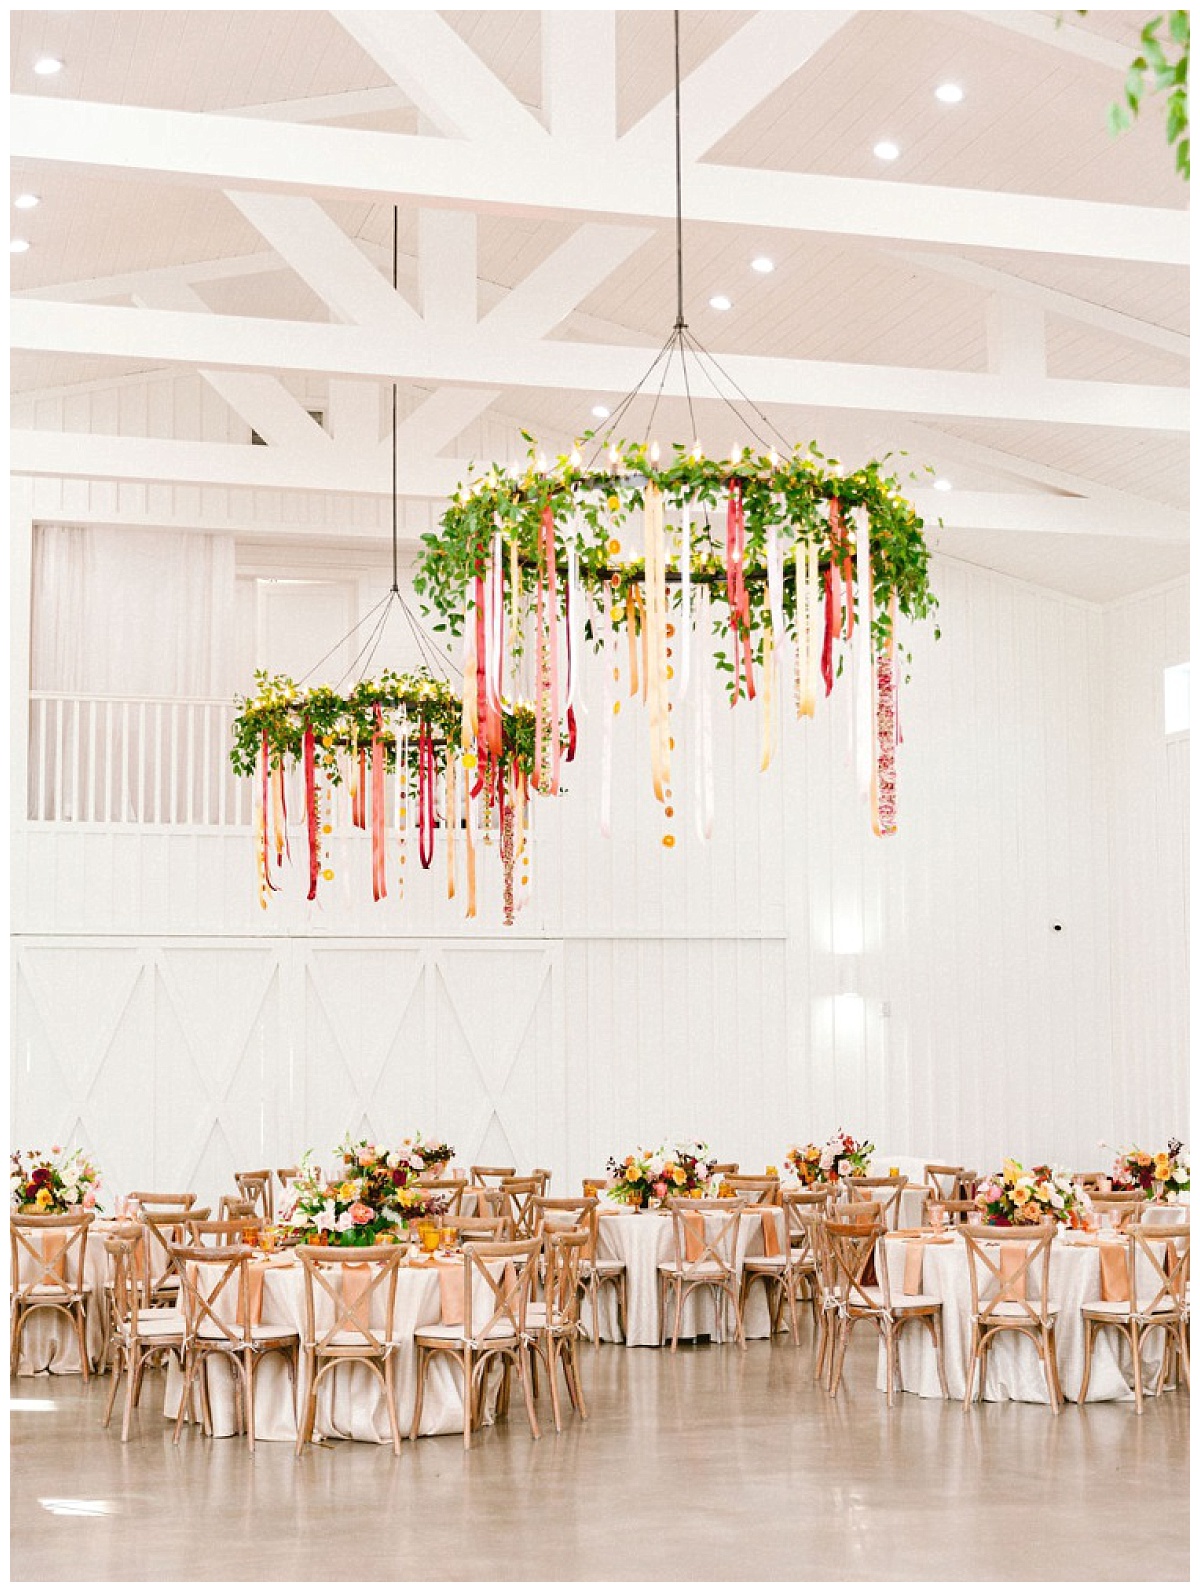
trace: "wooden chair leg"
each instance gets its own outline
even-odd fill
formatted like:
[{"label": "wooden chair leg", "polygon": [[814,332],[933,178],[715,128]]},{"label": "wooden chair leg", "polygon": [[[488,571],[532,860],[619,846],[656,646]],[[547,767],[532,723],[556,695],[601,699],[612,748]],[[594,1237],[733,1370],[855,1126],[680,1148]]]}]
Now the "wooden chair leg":
[{"label": "wooden chair leg", "polygon": [[1099,1330],[1100,1323],[1092,1319],[1084,1319],[1084,1364],[1077,1402],[1082,1405],[1085,1401],[1090,1383],[1095,1338]]},{"label": "wooden chair leg", "polygon": [[527,1345],[517,1350],[517,1369],[524,1393],[526,1407],[532,1434],[535,1440],[540,1439],[540,1429],[532,1396],[528,1363],[529,1351]]},{"label": "wooden chair leg", "polygon": [[[418,1437],[422,1412],[427,1353],[425,1349],[418,1344],[416,1359],[416,1389],[413,1416],[409,1434],[411,1441]],[[469,1395],[468,1391],[464,1385],[464,1408],[466,1407]]]},{"label": "wooden chair leg", "polygon": [[1053,1413],[1058,1414],[1064,1403],[1057,1361],[1056,1340],[1054,1324],[1052,1322],[1047,1328],[1043,1339],[1045,1363]]},{"label": "wooden chair leg", "polygon": [[684,1294],[681,1278],[672,1278],[674,1288],[676,1304],[672,1337],[672,1353],[677,1352],[679,1334],[681,1329]]},{"label": "wooden chair leg", "polygon": [[122,1358],[117,1359],[114,1363],[112,1373],[112,1384],[101,1426],[107,1428],[110,1424],[122,1372]]},{"label": "wooden chair leg", "polygon": [[[969,1408],[973,1400],[973,1390],[976,1368],[979,1361],[980,1350],[978,1333],[977,1329],[973,1329],[971,1351],[968,1366],[963,1404],[964,1411]],[[982,1369],[981,1371],[981,1396],[982,1394]]]},{"label": "wooden chair leg", "polygon": [[1143,1336],[1138,1321],[1132,1317],[1130,1322],[1131,1334],[1131,1351],[1133,1364],[1135,1409],[1138,1415],[1143,1414],[1143,1369],[1142,1362]]},{"label": "wooden chair leg", "polygon": [[829,1393],[835,1396],[840,1383],[850,1331],[850,1316],[841,1316],[839,1320],[836,1347],[830,1373]]},{"label": "wooden chair leg", "polygon": [[87,1383],[90,1377],[90,1361],[87,1349],[86,1338],[86,1323],[82,1306],[72,1308],[70,1312],[75,1329],[78,1342],[83,1381]]},{"label": "wooden chair leg", "polygon": [[249,1452],[253,1454],[255,1447],[255,1358],[253,1350],[246,1350],[244,1363],[246,1419]]},{"label": "wooden chair leg", "polygon": [[556,1433],[560,1433],[562,1429],[560,1402],[558,1384],[558,1364],[560,1356],[559,1343],[548,1329],[545,1336],[547,1378],[549,1382],[552,1411]]},{"label": "wooden chair leg", "polygon": [[394,1454],[398,1456],[401,1451],[401,1435],[399,1427],[396,1401],[394,1375],[394,1354],[386,1352],[383,1365],[383,1380],[390,1427],[392,1433]]}]

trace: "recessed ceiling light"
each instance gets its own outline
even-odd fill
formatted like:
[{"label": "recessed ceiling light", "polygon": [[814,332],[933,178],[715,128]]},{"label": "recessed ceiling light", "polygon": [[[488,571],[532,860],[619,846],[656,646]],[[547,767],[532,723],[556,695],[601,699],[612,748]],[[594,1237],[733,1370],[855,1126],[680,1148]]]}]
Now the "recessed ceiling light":
[{"label": "recessed ceiling light", "polygon": [[44,56],[35,61],[33,69],[36,74],[46,76],[55,75],[63,69],[63,61],[51,56]]},{"label": "recessed ceiling light", "polygon": [[753,270],[761,274],[769,274],[775,270],[774,262],[766,256],[759,256],[751,262]]},{"label": "recessed ceiling light", "polygon": [[20,210],[30,210],[36,207],[40,202],[39,196],[31,193],[22,193],[13,200],[14,207]]},{"label": "recessed ceiling light", "polygon": [[13,238],[10,242],[10,254],[21,254],[28,251],[30,247],[29,242],[22,238]]},{"label": "recessed ceiling light", "polygon": [[591,412],[596,419],[607,419],[610,415],[610,410],[605,406],[601,404],[594,405]]},{"label": "recessed ceiling light", "polygon": [[712,308],[719,311],[729,311],[732,307],[732,301],[725,295],[719,294],[711,297],[709,303]]},{"label": "recessed ceiling light", "polygon": [[935,90],[935,97],[941,102],[947,104],[958,104],[964,99],[964,91],[959,85],[952,83],[944,83]]},{"label": "recessed ceiling light", "polygon": [[947,478],[937,478],[933,483],[933,488],[938,491],[945,492],[952,490],[952,484]]},{"label": "recessed ceiling light", "polygon": [[894,143],[886,140],[876,143],[873,152],[877,158],[886,161],[891,161],[897,159],[900,153],[899,147]]},{"label": "recessed ceiling light", "polygon": [[87,1499],[43,1498],[38,1500],[43,1509],[55,1515],[82,1516],[107,1516],[116,1512],[115,1505],[108,1500]]}]

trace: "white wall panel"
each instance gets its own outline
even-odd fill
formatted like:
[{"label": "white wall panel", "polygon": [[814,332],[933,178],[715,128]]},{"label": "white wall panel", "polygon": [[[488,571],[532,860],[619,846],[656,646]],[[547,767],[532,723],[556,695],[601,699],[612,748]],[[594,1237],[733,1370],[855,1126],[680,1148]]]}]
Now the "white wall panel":
[{"label": "white wall panel", "polygon": [[[118,1181],[180,1164],[217,1186],[237,1158],[260,1163],[331,1145],[348,1126],[388,1138],[421,1126],[450,1135],[464,1162],[480,1154],[551,1166],[571,1180],[600,1171],[607,1156],[665,1132],[696,1133],[747,1166],[778,1159],[793,1140],[844,1128],[871,1135],[882,1152],[928,1154],[990,1168],[1005,1154],[1093,1165],[1100,1137],[1161,1136],[1183,1118],[1182,759],[1153,738],[1160,708],[1132,656],[1170,649],[1182,598],[1170,593],[1111,613],[960,564],[937,561],[943,640],[916,629],[911,680],[902,688],[901,834],[884,842],[872,838],[849,754],[845,683],[811,724],[785,724],[775,767],[758,773],[759,711],[716,706],[717,827],[708,846],[694,838],[684,718],[678,734],[676,848],[662,847],[663,821],[650,792],[643,723],[626,702],[615,734],[613,839],[598,835],[599,689],[593,681],[568,797],[538,811],[533,900],[513,931],[499,925],[499,858],[485,852],[477,923],[445,900],[443,876],[410,867],[403,896],[371,904],[367,858],[343,847],[335,883],[311,908],[298,873],[265,913],[256,899],[249,832],[32,825],[22,828],[15,853],[15,1134],[24,1143],[67,1131],[74,1116]],[[109,964],[128,999],[102,1078],[136,1097],[144,1068],[167,1093],[125,1118],[104,1115],[87,1074],[75,1078],[71,1033],[88,1033],[88,969]],[[171,1124],[171,1090],[187,1120]]]}]

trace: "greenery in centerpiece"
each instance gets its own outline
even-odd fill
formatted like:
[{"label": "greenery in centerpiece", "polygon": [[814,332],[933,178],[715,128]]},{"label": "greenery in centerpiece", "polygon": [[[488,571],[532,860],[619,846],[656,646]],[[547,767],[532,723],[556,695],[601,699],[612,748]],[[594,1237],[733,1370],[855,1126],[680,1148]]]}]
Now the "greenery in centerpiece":
[{"label": "greenery in centerpiece", "polygon": [[61,1214],[97,1207],[97,1191],[102,1185],[101,1173],[80,1149],[68,1152],[56,1144],[49,1153],[35,1150],[13,1152],[11,1159],[10,1198],[13,1207],[27,1214]]}]

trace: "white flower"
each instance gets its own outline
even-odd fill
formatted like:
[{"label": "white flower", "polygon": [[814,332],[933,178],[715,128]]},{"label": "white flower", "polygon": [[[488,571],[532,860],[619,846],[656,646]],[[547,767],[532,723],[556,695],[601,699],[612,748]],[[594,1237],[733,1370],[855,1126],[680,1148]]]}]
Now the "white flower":
[{"label": "white flower", "polygon": [[337,1220],[335,1211],[331,1202],[326,1202],[322,1209],[316,1213],[312,1223],[318,1231],[330,1232],[334,1230]]},{"label": "white flower", "polygon": [[838,1164],[838,1174],[843,1177],[847,1177],[853,1172],[853,1163],[848,1159],[843,1159]]},{"label": "white flower", "polygon": [[829,1170],[833,1167],[835,1158],[834,1151],[827,1146],[821,1150],[819,1166],[823,1170]]},{"label": "white flower", "polygon": [[349,1208],[336,1217],[333,1224],[334,1230],[342,1232],[350,1230],[354,1226],[354,1222]]}]

